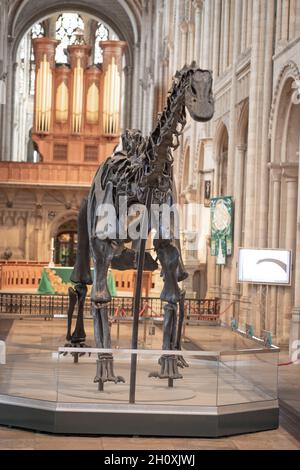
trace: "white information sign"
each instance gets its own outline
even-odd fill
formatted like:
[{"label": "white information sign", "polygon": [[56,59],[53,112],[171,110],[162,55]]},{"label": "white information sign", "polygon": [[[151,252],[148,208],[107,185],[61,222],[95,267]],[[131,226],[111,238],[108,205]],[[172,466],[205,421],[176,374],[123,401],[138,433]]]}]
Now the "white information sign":
[{"label": "white information sign", "polygon": [[240,248],[239,252],[238,267],[238,282],[244,282],[275,285],[290,285],[291,281],[291,251],[287,250],[267,249],[252,249]]}]

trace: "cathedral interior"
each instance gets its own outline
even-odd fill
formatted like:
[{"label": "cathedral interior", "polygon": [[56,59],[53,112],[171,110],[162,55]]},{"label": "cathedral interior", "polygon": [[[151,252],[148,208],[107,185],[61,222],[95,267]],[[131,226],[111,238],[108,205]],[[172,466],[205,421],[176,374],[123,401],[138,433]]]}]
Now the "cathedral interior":
[{"label": "cathedral interior", "polygon": [[[38,311],[36,295],[46,307],[50,294],[58,299],[67,297],[71,279],[66,277],[75,263],[78,246],[78,216],[83,198],[87,197],[94,177],[99,167],[118,147],[126,129],[139,130],[144,138],[151,134],[166,105],[176,72],[196,62],[198,69],[210,71],[213,79],[214,117],[206,122],[195,122],[187,112],[185,129],[173,154],[173,175],[182,212],[180,235],[183,262],[188,276],[181,282],[190,310],[185,314],[193,316],[193,310],[204,309],[205,322],[219,320],[225,328],[239,328],[252,337],[267,338],[280,349],[281,365],[283,392],[295,394],[286,409],[295,408],[295,433],[281,427],[262,438],[266,448],[300,448],[300,378],[298,358],[300,339],[300,192],[299,188],[300,120],[300,0],[0,0],[0,341],[16,331],[6,331],[7,321],[16,328],[23,298]],[[128,271],[110,270],[114,296],[124,299],[114,311],[125,312],[132,300],[137,279],[137,272],[132,266]],[[269,264],[264,274],[270,281],[242,279],[241,268],[243,249],[265,255]],[[159,269],[154,272],[145,270],[142,279],[142,295],[154,311],[162,290],[164,280]],[[259,445],[257,441],[230,438],[226,442],[219,438],[211,447],[254,448]],[[287,255],[286,280],[279,282],[276,277],[279,262],[270,258]],[[210,350],[217,341],[205,323],[199,338]],[[31,320],[25,318],[19,334],[27,338]],[[195,443],[182,439],[179,443],[201,448],[201,439],[194,439]],[[190,341],[198,343],[190,324],[186,323]],[[145,251],[156,257],[149,238]],[[46,335],[44,326],[37,325],[37,334]],[[130,328],[127,324],[123,329],[126,339],[130,337]],[[80,438],[74,438],[74,446],[80,446]],[[151,446],[165,445],[157,439]],[[116,334],[119,348],[119,325]]]}]

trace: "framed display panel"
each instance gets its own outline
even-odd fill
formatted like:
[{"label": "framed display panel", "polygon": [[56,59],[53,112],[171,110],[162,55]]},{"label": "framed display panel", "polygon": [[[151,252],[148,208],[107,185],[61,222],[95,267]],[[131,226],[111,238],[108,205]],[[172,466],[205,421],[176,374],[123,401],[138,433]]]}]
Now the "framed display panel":
[{"label": "framed display panel", "polygon": [[256,284],[274,285],[283,286],[291,286],[292,254],[290,250],[278,249],[257,249],[239,248],[238,265],[238,282],[242,283],[244,282]]}]

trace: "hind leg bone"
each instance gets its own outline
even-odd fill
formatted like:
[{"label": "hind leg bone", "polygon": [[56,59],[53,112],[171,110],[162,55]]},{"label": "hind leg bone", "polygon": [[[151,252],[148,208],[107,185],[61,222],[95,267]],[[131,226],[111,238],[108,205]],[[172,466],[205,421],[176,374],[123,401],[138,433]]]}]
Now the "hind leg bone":
[{"label": "hind leg bone", "polygon": [[[95,274],[92,295],[94,326],[95,341],[97,348],[104,349],[111,349],[111,340],[107,305],[111,299],[111,295],[108,288],[107,281],[108,270],[116,249],[111,240],[101,240],[94,238],[91,245],[94,262]],[[97,363],[97,372],[94,381],[96,383],[115,382],[113,383],[125,382],[124,378],[120,376],[115,376],[113,365],[113,355],[110,353],[99,353]]]},{"label": "hind leg bone", "polygon": [[[95,306],[93,307],[94,327],[94,331],[95,337],[96,347],[102,349],[111,349],[111,338],[109,326],[108,311],[107,306],[102,305],[102,306],[98,308]],[[113,355],[110,353],[98,353],[97,368],[97,372],[93,383],[97,383],[101,382],[102,384],[106,382],[123,383],[125,382],[124,378],[120,376],[116,376],[114,373],[113,359]]]}]

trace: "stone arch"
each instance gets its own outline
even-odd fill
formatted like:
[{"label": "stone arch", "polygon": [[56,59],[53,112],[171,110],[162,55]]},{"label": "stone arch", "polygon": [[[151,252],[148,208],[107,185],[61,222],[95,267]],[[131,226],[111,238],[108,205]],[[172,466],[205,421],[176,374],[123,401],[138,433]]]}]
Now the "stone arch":
[{"label": "stone arch", "polygon": [[[271,141],[270,201],[270,230],[272,247],[277,248],[282,246],[291,250],[293,257],[293,265],[295,265],[297,253],[296,247],[297,229],[297,213],[299,182],[298,166],[299,158],[298,154],[300,141],[298,128],[300,120],[300,105],[293,102],[293,95],[296,90],[292,87],[295,80],[300,80],[299,68],[292,62],[288,62],[280,71],[275,89],[270,118],[269,137]],[[293,276],[291,287],[287,289],[283,297],[278,298],[274,308],[273,328],[279,340],[285,342],[289,335],[290,322],[295,293],[295,279]]]},{"label": "stone arch", "polygon": [[73,210],[64,213],[54,220],[50,227],[50,235],[48,239],[49,247],[53,246],[54,262],[59,265],[66,266],[74,266],[76,257],[77,247],[77,223],[78,213]]},{"label": "stone arch", "polygon": [[281,69],[278,76],[276,86],[274,90],[272,104],[270,113],[269,130],[269,138],[271,139],[274,132],[274,127],[276,127],[276,117],[278,114],[279,104],[282,93],[283,88],[287,79],[291,78],[294,80],[300,80],[300,72],[298,67],[296,63],[292,61],[287,62]]},{"label": "stone arch", "polygon": [[58,232],[59,229],[64,223],[72,221],[77,221],[78,215],[78,211],[73,210],[69,210],[65,212],[56,217],[50,225],[49,230],[49,244],[52,237],[53,238],[54,238]]},{"label": "stone arch", "polygon": [[216,135],[214,141],[214,157],[216,161],[217,166],[216,177],[216,191],[218,195],[226,195],[227,189],[227,177],[228,155],[228,150],[229,136],[227,126],[221,121],[218,126],[216,131]]},{"label": "stone arch", "polygon": [[[87,14],[93,17],[101,19],[115,30],[121,39],[127,41],[129,45],[128,53],[131,58],[133,57],[133,47],[140,41],[140,16],[137,8],[134,8],[132,1],[120,2],[117,0],[110,0],[110,3],[103,0],[48,0],[42,12],[37,6],[38,1],[32,0],[25,0],[18,4],[9,18],[9,35],[13,38],[12,47],[12,57],[14,58],[21,39],[34,23],[46,18],[51,15],[63,11],[75,11],[83,14]],[[132,59],[127,62],[131,63]]]},{"label": "stone arch", "polygon": [[242,104],[239,116],[237,123],[237,145],[247,145],[248,137],[249,114],[249,101],[247,98]]},{"label": "stone arch", "polygon": [[[295,90],[292,87],[295,77],[289,73],[285,73],[284,79],[280,85],[277,98],[271,133],[271,161],[275,163],[286,162],[294,162],[298,161],[297,154],[299,150],[299,133],[297,127],[299,125],[300,117],[300,108],[299,104],[294,104],[292,98]],[[294,157],[291,156],[293,152]]]},{"label": "stone arch", "polygon": [[213,140],[213,155],[216,162],[218,162],[218,159],[220,155],[220,152],[223,138],[226,131],[228,136],[228,128],[226,124],[223,120],[219,120],[216,127]]}]

